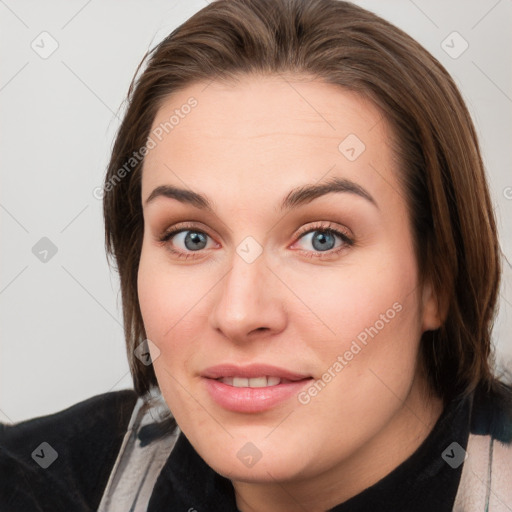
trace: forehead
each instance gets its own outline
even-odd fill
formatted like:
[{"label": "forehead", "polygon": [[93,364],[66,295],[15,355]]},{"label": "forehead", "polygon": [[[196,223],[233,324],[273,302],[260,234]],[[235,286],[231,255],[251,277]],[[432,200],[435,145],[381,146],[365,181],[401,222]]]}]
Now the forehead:
[{"label": "forehead", "polygon": [[142,196],[146,198],[154,187],[169,181],[176,183],[180,178],[190,186],[205,189],[222,181],[227,191],[232,186],[238,190],[288,186],[299,183],[316,181],[336,169],[349,179],[365,179],[364,175],[375,178],[375,171],[371,167],[379,166],[378,173],[387,173],[393,165],[387,124],[378,108],[363,96],[335,85],[311,78],[295,76],[251,76],[243,76],[238,82],[195,83],[167,97],[155,116],[150,135],[156,146],[146,155],[142,183]]}]

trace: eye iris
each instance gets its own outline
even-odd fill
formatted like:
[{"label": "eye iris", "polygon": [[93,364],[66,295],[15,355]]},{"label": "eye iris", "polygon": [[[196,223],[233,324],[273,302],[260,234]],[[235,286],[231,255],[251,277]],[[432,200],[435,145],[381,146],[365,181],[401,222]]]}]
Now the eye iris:
[{"label": "eye iris", "polygon": [[[188,250],[203,249],[206,245],[207,240],[205,235],[201,233],[195,232],[188,232],[185,238],[185,245]],[[190,242],[193,244],[200,244],[201,246],[194,245],[190,246],[188,242]]]},{"label": "eye iris", "polygon": [[[335,239],[332,233],[326,232],[317,231],[315,237],[314,235],[312,241],[313,247],[317,250],[328,250],[333,248],[335,243]],[[317,241],[319,244],[318,246]]]}]

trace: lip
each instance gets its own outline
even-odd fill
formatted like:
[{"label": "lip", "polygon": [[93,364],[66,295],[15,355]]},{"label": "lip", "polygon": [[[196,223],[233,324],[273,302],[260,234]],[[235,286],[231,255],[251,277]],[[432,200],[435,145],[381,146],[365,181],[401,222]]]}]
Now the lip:
[{"label": "lip", "polygon": [[295,373],[283,368],[265,364],[254,364],[242,366],[238,366],[233,364],[223,364],[211,367],[202,372],[200,376],[211,379],[216,379],[224,377],[234,377],[236,376],[248,378],[253,378],[263,376],[271,376],[292,381],[296,381],[305,379],[311,377],[310,375]]},{"label": "lip", "polygon": [[[312,376],[293,372],[282,368],[264,364],[254,364],[246,366],[238,366],[230,364],[224,364],[208,368],[201,375],[202,379],[210,396],[219,406],[232,412],[247,413],[257,413],[270,409],[292,397],[297,395],[304,386],[311,381]],[[278,377],[287,381],[274,386],[269,386],[257,388],[244,387],[240,388],[231,386],[215,380],[224,377],[233,377],[236,376],[250,378],[265,376],[271,376]]]}]

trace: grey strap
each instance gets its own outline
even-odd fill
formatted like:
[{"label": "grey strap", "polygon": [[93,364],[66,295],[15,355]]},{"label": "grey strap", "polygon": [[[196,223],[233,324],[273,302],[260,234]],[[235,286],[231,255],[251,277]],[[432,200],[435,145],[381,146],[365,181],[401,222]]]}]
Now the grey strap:
[{"label": "grey strap", "polygon": [[488,435],[478,435],[470,434],[466,451],[467,457],[463,467],[460,483],[454,506],[453,512],[512,512],[512,445],[506,445],[493,439]]},{"label": "grey strap", "polygon": [[138,437],[141,428],[150,424],[159,422],[171,413],[159,392],[153,392],[152,394],[138,399],[136,403],[116,461],[109,477],[98,511],[103,512],[145,512],[147,508],[154,486],[161,470],[173,448],[180,432],[177,426],[174,431],[143,446]]}]

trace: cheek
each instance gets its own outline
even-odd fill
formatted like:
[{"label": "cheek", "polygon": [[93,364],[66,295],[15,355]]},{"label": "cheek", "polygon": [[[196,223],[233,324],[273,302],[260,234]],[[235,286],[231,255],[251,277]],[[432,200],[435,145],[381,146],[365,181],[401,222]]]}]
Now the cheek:
[{"label": "cheek", "polygon": [[[378,253],[372,251],[365,254],[359,253],[357,257],[336,269],[325,268],[315,271],[314,276],[295,277],[298,281],[295,289],[298,295],[306,298],[308,306],[315,317],[315,327],[317,334],[312,340],[315,351],[332,357],[333,352],[343,352],[350,349],[352,341],[358,340],[363,347],[368,340],[389,338],[389,344],[397,343],[400,338],[408,332],[408,337],[411,341],[417,329],[410,330],[419,323],[418,297],[416,292],[417,282],[416,264],[413,255],[398,257],[394,250],[386,248]],[[314,342],[322,332],[323,343]]]},{"label": "cheek", "polygon": [[170,263],[164,250],[154,248],[148,245],[143,245],[138,273],[138,289],[139,303],[147,338],[157,345],[161,355],[154,361],[154,367],[159,383],[170,381],[165,372],[184,375],[188,368],[188,362],[200,347],[201,337],[206,331],[206,321],[208,316],[204,309],[207,302],[206,298],[209,290],[213,287],[211,272],[206,268],[203,276],[196,274],[192,280],[190,270]]},{"label": "cheek", "polygon": [[148,338],[154,337],[157,341],[167,337],[188,311],[204,291],[200,287],[201,280],[190,281],[190,277],[180,271],[180,267],[172,267],[167,260],[164,250],[151,247],[144,240],[138,272],[138,294],[140,307]]},{"label": "cheek", "polygon": [[[311,308],[319,312],[326,335],[318,343],[318,337],[309,336],[308,349],[316,355],[321,362],[319,380],[315,386],[308,389],[300,398],[301,403],[306,404],[312,416],[322,418],[327,410],[341,422],[353,417],[353,436],[357,437],[361,424],[356,418],[369,418],[367,428],[378,430],[379,424],[397,408],[397,397],[405,399],[414,380],[421,328],[420,301],[417,286],[417,268],[413,253],[404,246],[398,247],[390,246],[377,253],[373,251],[366,256],[361,255],[357,263],[319,277],[310,290]],[[312,287],[312,280],[305,280],[302,285]]]},{"label": "cheek", "polygon": [[149,252],[143,248],[140,261],[138,273],[138,295],[140,308],[148,338],[157,340],[164,329],[168,318],[168,329],[172,320],[169,316],[174,309],[166,307],[167,302],[172,302],[171,290],[164,275],[162,275],[161,270],[158,265],[155,265]]},{"label": "cheek", "polygon": [[[417,286],[417,268],[413,253],[402,248],[389,247],[377,253],[373,252],[366,257],[361,256],[356,264],[348,266],[336,273],[332,272],[315,280],[315,294],[311,288],[311,308],[318,311],[324,325],[322,332],[326,333],[319,342],[318,336],[308,336],[308,349],[320,362],[318,380],[299,397],[299,401],[306,406],[311,417],[325,418],[325,411],[346,427],[346,433],[356,439],[362,434],[361,419],[365,418],[367,431],[377,432],[381,424],[391,417],[400,402],[397,398],[406,399],[414,379],[421,332],[421,319]],[[313,286],[309,280],[304,282],[304,286]],[[347,417],[352,420],[347,424]]]},{"label": "cheek", "polygon": [[[158,347],[159,352],[158,357],[153,358],[153,367],[159,387],[180,428],[188,433],[198,431],[208,439],[216,434],[215,425],[211,424],[199,401],[190,399],[192,393],[190,385],[191,376],[196,369],[193,358],[205,348],[200,345],[204,340],[200,337],[206,330],[204,325],[199,325],[199,317],[208,318],[201,314],[202,300],[209,286],[191,285],[189,276],[162,260],[162,255],[156,251],[143,249],[138,272],[138,284],[139,302],[147,337]],[[212,452],[209,445],[206,452]]]}]

